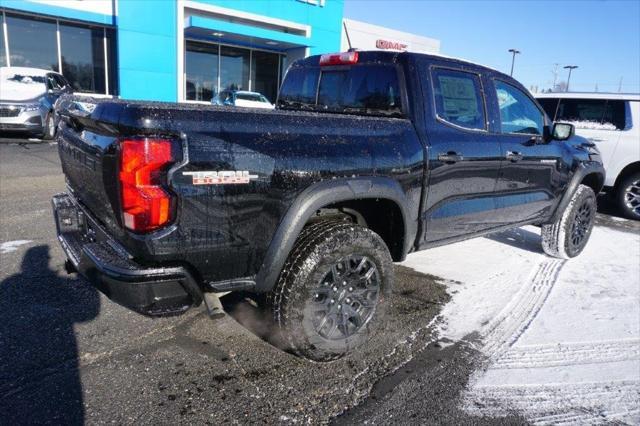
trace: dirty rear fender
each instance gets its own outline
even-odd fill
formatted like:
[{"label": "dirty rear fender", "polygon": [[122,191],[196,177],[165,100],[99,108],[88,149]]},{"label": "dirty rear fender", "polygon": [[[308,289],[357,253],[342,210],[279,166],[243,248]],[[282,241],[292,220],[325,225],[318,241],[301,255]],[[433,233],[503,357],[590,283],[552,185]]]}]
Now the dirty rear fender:
[{"label": "dirty rear fender", "polygon": [[280,223],[270,243],[264,259],[256,278],[256,292],[266,292],[271,290],[275,284],[287,258],[301,230],[315,212],[325,206],[344,201],[364,199],[385,199],[395,202],[402,213],[402,218],[404,223],[403,248],[403,257],[408,253],[415,239],[417,228],[417,221],[411,218],[407,206],[407,198],[398,182],[389,178],[379,177],[369,177],[365,178],[337,179],[317,183],[304,190],[295,200]]}]

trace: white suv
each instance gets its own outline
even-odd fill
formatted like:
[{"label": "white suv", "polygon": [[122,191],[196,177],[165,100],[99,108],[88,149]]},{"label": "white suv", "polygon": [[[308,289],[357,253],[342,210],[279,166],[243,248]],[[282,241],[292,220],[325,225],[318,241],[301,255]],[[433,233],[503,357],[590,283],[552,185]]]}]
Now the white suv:
[{"label": "white suv", "polygon": [[623,213],[630,218],[640,221],[640,95],[595,93],[540,93],[534,94],[551,119],[574,124],[578,135],[582,136],[595,143],[601,152],[606,174],[605,185],[616,200]]}]

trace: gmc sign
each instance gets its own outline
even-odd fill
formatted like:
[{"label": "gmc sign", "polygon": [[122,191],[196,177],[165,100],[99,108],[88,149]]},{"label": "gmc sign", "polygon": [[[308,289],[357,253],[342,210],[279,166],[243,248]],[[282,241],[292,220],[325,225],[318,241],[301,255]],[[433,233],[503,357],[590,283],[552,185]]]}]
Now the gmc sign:
[{"label": "gmc sign", "polygon": [[376,48],[381,49],[390,50],[394,50],[405,51],[408,46],[408,45],[398,42],[390,41],[382,39],[378,39],[377,41],[376,39]]}]

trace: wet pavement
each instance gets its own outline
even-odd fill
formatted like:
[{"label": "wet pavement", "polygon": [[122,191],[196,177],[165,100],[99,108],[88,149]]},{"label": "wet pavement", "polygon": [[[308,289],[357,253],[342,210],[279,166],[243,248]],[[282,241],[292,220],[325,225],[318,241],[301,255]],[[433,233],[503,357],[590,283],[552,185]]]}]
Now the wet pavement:
[{"label": "wet pavement", "polygon": [[280,350],[267,320],[251,298],[230,294],[222,299],[228,315],[214,320],[207,316],[202,306],[176,318],[148,319],[114,304],[79,277],[64,273],[64,256],[57,243],[50,208],[50,196],[65,189],[55,146],[46,143],[37,145],[0,145],[0,360],[0,423],[208,423],[329,423],[346,424],[369,422],[380,424],[453,423],[523,423],[517,416],[494,419],[473,417],[458,408],[458,399],[472,373],[486,362],[470,343],[439,342],[434,328],[440,311],[449,298],[444,280],[396,265],[396,285],[383,331],[358,353],[332,363],[313,363]]}]

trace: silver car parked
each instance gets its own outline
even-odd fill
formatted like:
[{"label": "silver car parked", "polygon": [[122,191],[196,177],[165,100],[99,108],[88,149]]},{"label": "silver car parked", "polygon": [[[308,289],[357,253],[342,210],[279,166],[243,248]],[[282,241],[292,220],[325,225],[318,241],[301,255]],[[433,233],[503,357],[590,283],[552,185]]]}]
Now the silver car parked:
[{"label": "silver car parked", "polygon": [[58,97],[65,93],[72,93],[72,87],[62,75],[53,71],[34,68],[20,67],[0,67],[0,135],[9,132],[23,132],[30,136],[41,137],[45,139],[51,139],[55,136],[57,121],[53,110],[53,106]]}]

